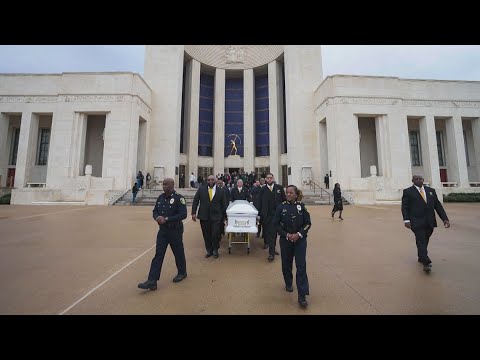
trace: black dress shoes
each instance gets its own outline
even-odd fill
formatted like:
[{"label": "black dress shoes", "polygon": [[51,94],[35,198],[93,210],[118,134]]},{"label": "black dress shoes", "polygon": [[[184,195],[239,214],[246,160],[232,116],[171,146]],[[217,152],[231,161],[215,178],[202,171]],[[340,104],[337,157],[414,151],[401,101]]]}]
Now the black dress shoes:
[{"label": "black dress shoes", "polygon": [[148,289],[152,291],[156,290],[157,288],[157,282],[155,281],[148,280],[143,283],[138,284],[138,288],[147,290]]},{"label": "black dress shoes", "polygon": [[308,303],[305,297],[306,296],[299,295],[298,300],[299,305],[303,308],[306,308],[308,305]]},{"label": "black dress shoes", "polygon": [[212,256],[212,253],[207,253],[205,256],[205,258],[208,258]]},{"label": "black dress shoes", "polygon": [[173,280],[174,283],[180,282],[181,281],[187,277],[187,274],[177,274],[177,275]]},{"label": "black dress shoes", "polygon": [[293,286],[289,285],[291,286],[286,285],[288,286],[285,286],[285,290],[288,292],[293,292]]},{"label": "black dress shoes", "polygon": [[424,263],[423,269],[426,273],[430,273],[432,269],[431,264],[425,265]]},{"label": "black dress shoes", "polygon": [[218,251],[214,251],[213,254],[214,258],[218,258],[219,256]]}]

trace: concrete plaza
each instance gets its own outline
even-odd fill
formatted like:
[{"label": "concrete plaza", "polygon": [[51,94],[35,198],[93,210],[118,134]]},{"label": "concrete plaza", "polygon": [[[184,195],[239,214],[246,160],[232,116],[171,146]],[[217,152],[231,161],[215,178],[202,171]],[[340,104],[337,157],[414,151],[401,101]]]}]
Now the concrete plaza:
[{"label": "concrete plaza", "polygon": [[205,250],[199,222],[194,223],[189,216],[185,222],[184,239],[188,277],[180,283],[171,282],[177,271],[172,252],[168,248],[157,292],[138,290],[137,283],[145,281],[153,255],[157,226],[151,218],[151,207],[112,206],[0,206],[0,314],[287,314],[480,314],[480,204],[448,204],[444,205],[452,225],[451,229],[437,228],[431,238],[429,254],[433,262],[433,273],[425,274],[417,261],[414,234],[404,227],[399,206],[345,206],[344,221],[330,219],[330,206],[309,207],[313,224],[308,237],[307,268],[310,285],[309,307],[305,310],[298,308],[295,283],[293,293],[285,292],[279,255],[272,264],[267,261],[267,250],[263,250],[263,239],[252,238],[252,253],[247,256],[246,245],[235,244],[229,256],[227,239],[222,239],[219,259],[204,258]]}]

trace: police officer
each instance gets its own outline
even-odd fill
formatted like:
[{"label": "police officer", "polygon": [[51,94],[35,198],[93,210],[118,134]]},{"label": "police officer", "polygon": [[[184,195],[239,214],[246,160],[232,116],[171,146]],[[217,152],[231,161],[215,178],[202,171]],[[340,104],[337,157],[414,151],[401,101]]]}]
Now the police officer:
[{"label": "police officer", "polygon": [[163,189],[164,193],[159,196],[153,210],[153,218],[159,225],[156,242],[156,253],[152,260],[147,282],[138,284],[138,288],[145,289],[156,290],[166,250],[169,243],[174,255],[178,273],[173,280],[173,282],[179,282],[187,277],[185,256],[183,242],[183,224],[182,220],[187,217],[186,201],[182,195],[176,193],[174,189],[174,180],[170,178],[166,178],[163,182]]},{"label": "police officer", "polygon": [[292,271],[293,259],[295,256],[296,272],[296,281],[298,293],[298,301],[301,307],[307,307],[308,303],[305,296],[309,294],[309,288],[308,279],[306,271],[306,261],[307,233],[311,226],[310,216],[304,204],[300,202],[303,195],[299,189],[293,185],[288,185],[286,192],[286,199],[288,199],[278,206],[275,214],[274,223],[280,236],[280,241],[282,268],[286,291],[293,292],[293,276]]}]

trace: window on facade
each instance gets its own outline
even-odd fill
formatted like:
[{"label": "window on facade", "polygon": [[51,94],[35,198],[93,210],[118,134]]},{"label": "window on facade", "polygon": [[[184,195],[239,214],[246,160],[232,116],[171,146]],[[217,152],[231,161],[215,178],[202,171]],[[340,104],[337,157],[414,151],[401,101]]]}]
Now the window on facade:
[{"label": "window on facade", "polygon": [[47,165],[48,155],[49,146],[50,134],[50,129],[46,128],[41,128],[40,131],[39,146],[38,150],[37,165]]},{"label": "window on facade", "polygon": [[410,151],[412,166],[421,166],[421,154],[420,156],[421,151],[420,148],[419,135],[418,131],[410,131],[409,133],[410,145]]},{"label": "window on facade", "polygon": [[437,145],[438,156],[439,162],[439,166],[446,166],[444,148],[443,134],[441,131],[437,131],[436,133]]},{"label": "window on facade", "polygon": [[11,143],[11,147],[9,165],[16,165],[16,164],[18,149],[19,142],[20,128],[14,128],[13,131],[13,138]]},{"label": "window on facade", "polygon": [[467,166],[470,166],[469,156],[467,142],[467,136],[465,130],[463,133],[464,139],[465,153]]}]

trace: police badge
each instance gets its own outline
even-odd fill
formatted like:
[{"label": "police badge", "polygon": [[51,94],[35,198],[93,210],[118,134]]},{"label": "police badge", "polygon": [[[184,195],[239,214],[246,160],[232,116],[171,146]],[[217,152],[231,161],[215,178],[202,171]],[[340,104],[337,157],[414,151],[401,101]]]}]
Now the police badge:
[{"label": "police badge", "polygon": [[297,209],[300,213],[301,209],[301,206],[299,205],[297,205]]},{"label": "police badge", "polygon": [[175,200],[173,199],[175,198],[171,198],[170,203],[171,204],[173,204]]}]

